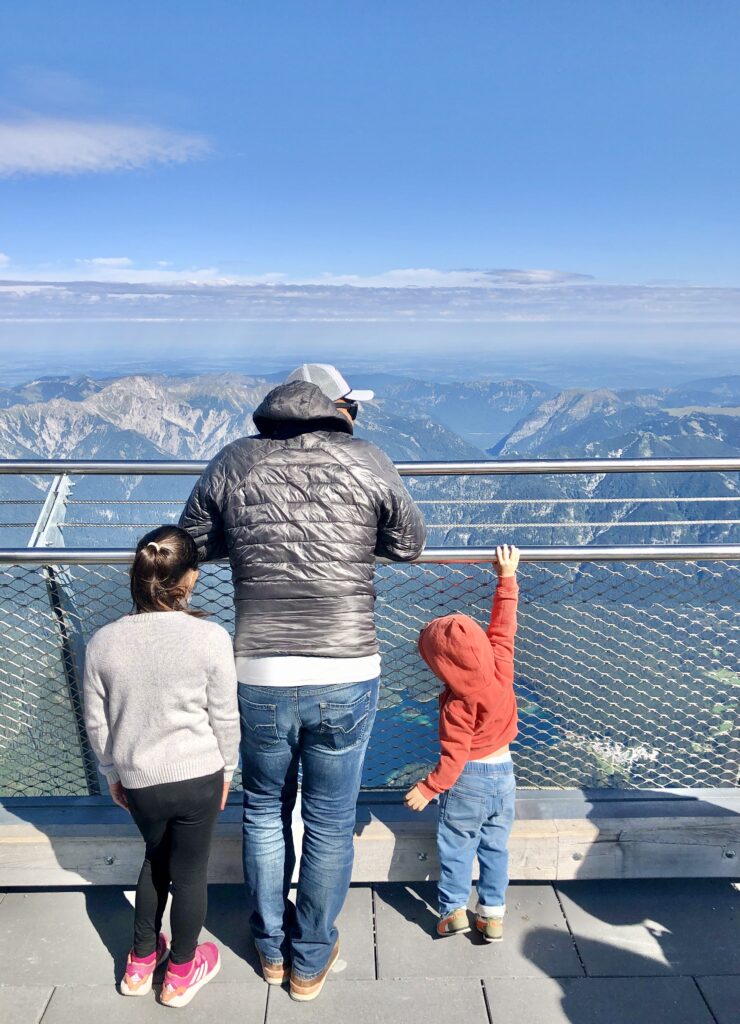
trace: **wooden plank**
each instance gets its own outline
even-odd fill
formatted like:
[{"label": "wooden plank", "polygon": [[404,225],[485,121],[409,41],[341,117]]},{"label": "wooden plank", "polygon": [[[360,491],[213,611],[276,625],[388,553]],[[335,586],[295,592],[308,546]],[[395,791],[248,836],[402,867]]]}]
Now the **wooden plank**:
[{"label": "wooden plank", "polygon": [[572,820],[557,822],[560,837],[557,876],[558,880],[583,878],[736,877],[740,861],[740,817],[729,816],[721,818],[688,818],[616,819],[601,821]]},{"label": "wooden plank", "polygon": [[[515,823],[510,842],[510,874],[514,880],[548,880],[580,878],[736,877],[740,863],[740,816],[719,817],[580,819],[523,820]],[[123,819],[117,823],[106,822],[102,827],[90,821],[39,824],[14,817],[12,823],[0,825],[0,884],[7,886],[36,886],[106,884],[135,885],[144,846],[133,825]],[[437,878],[438,869],[433,816],[411,817],[380,809],[358,824],[355,845],[354,882],[413,881]],[[218,827],[211,860],[210,878],[215,882],[241,882],[240,826],[234,813]],[[298,846],[302,835],[299,818],[293,831]]]}]

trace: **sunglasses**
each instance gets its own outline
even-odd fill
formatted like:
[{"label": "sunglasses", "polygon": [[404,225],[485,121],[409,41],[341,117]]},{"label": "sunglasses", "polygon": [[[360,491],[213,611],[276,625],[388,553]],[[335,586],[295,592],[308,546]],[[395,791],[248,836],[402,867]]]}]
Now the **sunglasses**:
[{"label": "sunglasses", "polygon": [[356,401],[349,401],[342,399],[335,401],[335,404],[338,408],[346,410],[353,421],[356,419],[360,407]]}]

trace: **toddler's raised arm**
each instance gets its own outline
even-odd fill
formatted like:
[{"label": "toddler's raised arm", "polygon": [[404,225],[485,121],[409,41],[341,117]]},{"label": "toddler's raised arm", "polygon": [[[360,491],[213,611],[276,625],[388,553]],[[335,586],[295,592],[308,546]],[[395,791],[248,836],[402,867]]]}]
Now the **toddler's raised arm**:
[{"label": "toddler's raised arm", "polygon": [[494,654],[497,678],[500,671],[506,673],[506,680],[510,681],[513,674],[514,642],[517,626],[518,585],[516,578],[516,571],[519,560],[519,551],[513,546],[504,545],[497,547],[498,560],[495,564],[498,580],[494,594],[490,621],[487,633]]}]

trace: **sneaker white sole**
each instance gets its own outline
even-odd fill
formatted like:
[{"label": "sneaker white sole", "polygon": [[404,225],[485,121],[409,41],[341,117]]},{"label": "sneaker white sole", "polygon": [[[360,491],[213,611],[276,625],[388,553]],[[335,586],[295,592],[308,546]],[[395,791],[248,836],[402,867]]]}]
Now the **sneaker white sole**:
[{"label": "sneaker white sole", "polygon": [[158,967],[166,960],[169,955],[170,950],[169,945],[163,954],[157,961],[154,969],[149,976],[147,980],[139,987],[133,990],[129,988],[124,977],[121,982],[119,988],[120,993],[127,997],[134,997],[145,996],[151,992],[154,974]]},{"label": "sneaker white sole", "polygon": [[486,943],[497,943],[503,941],[503,935],[496,937],[490,937],[485,934],[485,928],[481,929],[480,927],[476,926],[479,936],[483,938]]},{"label": "sneaker white sole", "polygon": [[317,983],[317,987],[309,993],[305,993],[295,992],[291,984],[290,993],[291,998],[296,1001],[311,1001],[317,998],[324,986],[334,964],[338,958],[339,954],[338,945],[332,957],[327,965],[326,971],[321,981]]},{"label": "sneaker white sole", "polygon": [[130,997],[136,997],[148,995],[152,989],[153,975],[154,972],[151,973],[146,981],[142,983],[142,985],[133,990],[129,988],[125,980],[122,981],[119,987],[120,992],[123,996]]},{"label": "sneaker white sole", "polygon": [[213,969],[208,973],[198,982],[189,987],[182,995],[173,997],[171,1000],[166,1001],[160,999],[161,1005],[173,1008],[182,1008],[189,1004],[201,988],[213,979],[219,972],[221,968],[221,960],[220,956]]}]

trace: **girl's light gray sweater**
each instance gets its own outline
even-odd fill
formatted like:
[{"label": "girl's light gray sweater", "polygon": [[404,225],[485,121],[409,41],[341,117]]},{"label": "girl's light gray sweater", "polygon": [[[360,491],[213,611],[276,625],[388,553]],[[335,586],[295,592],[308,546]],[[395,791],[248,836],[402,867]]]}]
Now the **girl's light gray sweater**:
[{"label": "girl's light gray sweater", "polygon": [[220,625],[180,612],[160,612],[129,615],[101,628],[89,642],[86,655],[84,683],[85,717],[90,743],[108,780],[132,789],[205,776],[225,768],[225,779],[230,779],[237,764],[239,737],[237,682],[231,637]]}]

